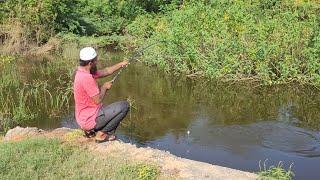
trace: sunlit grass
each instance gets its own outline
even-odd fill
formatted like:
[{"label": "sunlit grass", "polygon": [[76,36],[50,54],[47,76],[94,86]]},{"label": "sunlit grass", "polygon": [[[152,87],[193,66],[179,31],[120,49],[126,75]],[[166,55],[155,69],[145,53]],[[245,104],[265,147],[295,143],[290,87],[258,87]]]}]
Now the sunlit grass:
[{"label": "sunlit grass", "polygon": [[73,140],[79,137],[81,137],[85,134],[84,133],[82,130],[78,129],[74,130],[68,133],[64,136],[66,140]]},{"label": "sunlit grass", "polygon": [[6,142],[0,143],[0,179],[80,179],[156,179],[159,173],[158,168],[152,165],[143,164],[115,158],[109,156],[96,154],[94,155],[89,152],[74,146],[63,144],[57,139],[51,139],[38,137],[16,142]]}]

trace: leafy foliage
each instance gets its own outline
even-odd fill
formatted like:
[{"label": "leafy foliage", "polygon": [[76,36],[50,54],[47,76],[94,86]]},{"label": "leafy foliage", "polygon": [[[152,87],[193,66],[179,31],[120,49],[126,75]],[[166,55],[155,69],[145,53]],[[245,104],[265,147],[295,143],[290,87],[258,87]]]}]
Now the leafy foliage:
[{"label": "leafy foliage", "polygon": [[27,38],[34,41],[38,44],[40,44],[49,39],[49,37],[53,36],[55,32],[55,29],[59,29],[61,25],[59,22],[63,20],[61,19],[69,16],[64,16],[74,10],[71,8],[74,7],[73,1],[63,0],[51,1],[53,0],[41,0],[43,1],[30,0],[26,1],[22,0],[16,1],[8,0],[2,3],[3,11],[8,12],[3,14],[2,15],[2,23],[11,24],[18,24],[24,29]]},{"label": "leafy foliage", "polygon": [[168,12],[155,20],[154,16],[139,15],[134,22],[128,27],[129,33],[137,39],[136,44],[139,46],[147,41],[157,41],[164,42],[146,55],[146,61],[172,71],[188,74],[198,74],[208,77],[214,78],[237,79],[245,78],[258,79],[267,84],[296,81],[307,83],[319,84],[320,53],[319,49],[320,43],[320,19],[318,15],[320,11],[320,4],[315,2],[294,1],[290,0],[284,1],[262,1],[258,0],[248,1],[225,1],[186,1],[179,8]]},{"label": "leafy foliage", "polygon": [[39,44],[48,40],[50,37],[59,32],[70,32],[81,35],[92,35],[99,36],[104,35],[121,34],[124,27],[138,15],[148,12],[158,12],[164,3],[169,5],[170,1],[152,1],[132,0],[128,1],[104,0],[76,0],[72,1],[66,0],[31,0],[25,1],[21,0],[17,1],[12,0],[8,0],[2,3],[0,17],[1,22],[6,24],[19,22],[24,29],[28,31],[27,36]]}]

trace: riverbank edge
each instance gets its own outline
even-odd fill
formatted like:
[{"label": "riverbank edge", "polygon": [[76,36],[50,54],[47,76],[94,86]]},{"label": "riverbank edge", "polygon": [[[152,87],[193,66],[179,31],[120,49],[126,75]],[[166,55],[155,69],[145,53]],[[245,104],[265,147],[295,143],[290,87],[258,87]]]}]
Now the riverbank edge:
[{"label": "riverbank edge", "polygon": [[[0,48],[0,55],[30,57],[41,57],[47,60],[54,60],[57,56],[66,59],[77,59],[79,50],[84,47],[91,46],[98,50],[113,52],[123,52],[126,56],[130,57],[129,55],[150,44],[146,44],[142,47],[141,43],[137,43],[139,40],[146,43],[151,40],[145,39],[138,39],[138,38],[127,34],[125,35],[113,35],[96,37],[92,36],[81,36],[70,33],[62,33],[51,37],[46,43],[40,46],[36,46],[30,42],[30,46],[23,51],[7,51]],[[228,76],[207,76],[201,71],[193,72],[195,73],[177,72],[173,68],[167,69],[156,63],[151,63],[142,56],[141,55],[140,60],[145,66],[154,67],[164,72],[173,74],[175,76],[185,77],[192,80],[198,79],[206,82],[217,81],[229,84],[239,84],[256,87],[267,87],[283,85],[302,86],[308,86],[313,87],[318,90],[320,90],[320,83],[305,82],[300,78],[292,78],[287,81],[269,81],[265,82],[256,76],[249,77],[235,76],[230,77]]]},{"label": "riverbank edge", "polygon": [[8,131],[2,141],[2,142],[19,141],[29,137],[41,136],[48,138],[57,138],[64,143],[70,143],[72,144],[88,150],[93,153],[98,153],[115,158],[144,162],[150,164],[154,164],[158,166],[160,170],[160,178],[163,177],[175,179],[257,179],[258,175],[252,173],[229,168],[206,163],[187,159],[178,157],[169,153],[169,152],[151,148],[149,147],[137,147],[133,144],[125,143],[120,140],[98,144],[94,142],[94,139],[89,139],[82,136],[81,131],[67,128],[60,128],[50,131],[46,131],[33,127],[22,128],[18,126]]}]

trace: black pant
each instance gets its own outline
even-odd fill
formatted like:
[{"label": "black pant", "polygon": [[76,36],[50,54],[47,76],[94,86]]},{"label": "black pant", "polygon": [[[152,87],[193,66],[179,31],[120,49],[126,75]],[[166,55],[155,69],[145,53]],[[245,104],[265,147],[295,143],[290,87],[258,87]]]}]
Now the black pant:
[{"label": "black pant", "polygon": [[98,115],[96,119],[96,125],[94,128],[95,131],[101,131],[105,133],[115,133],[115,131],[119,125],[120,123],[125,117],[129,110],[129,103],[126,101],[119,101],[106,106],[103,105],[99,111]]}]

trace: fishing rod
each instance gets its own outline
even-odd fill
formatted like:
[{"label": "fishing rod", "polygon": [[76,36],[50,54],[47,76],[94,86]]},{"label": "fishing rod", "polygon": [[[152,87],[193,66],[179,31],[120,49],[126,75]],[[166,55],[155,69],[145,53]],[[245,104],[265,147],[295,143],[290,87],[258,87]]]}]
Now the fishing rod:
[{"label": "fishing rod", "polygon": [[119,71],[113,78],[111,81],[113,83],[117,80],[120,74],[122,73],[123,69],[125,69],[128,65],[130,63],[138,58],[142,55],[143,51],[159,43],[160,42],[156,42],[154,43],[153,43],[149,45],[144,47],[137,51],[130,57],[129,56],[128,62],[129,62],[126,66],[122,67]]}]

